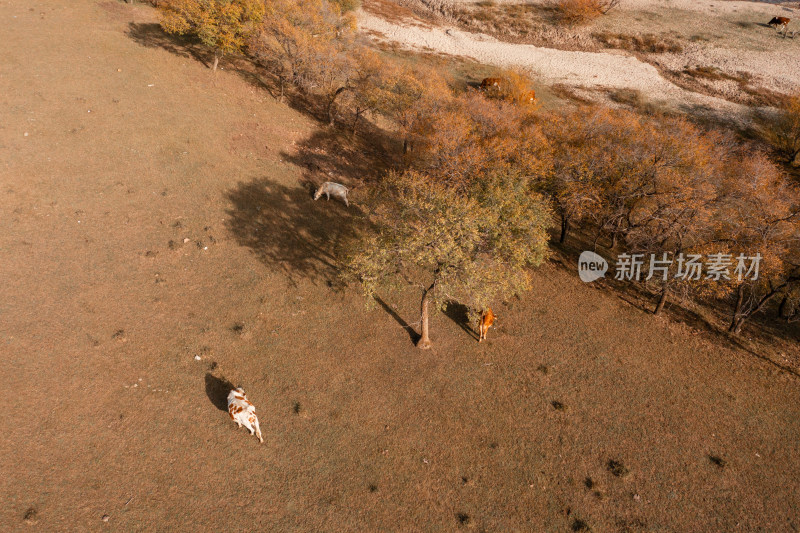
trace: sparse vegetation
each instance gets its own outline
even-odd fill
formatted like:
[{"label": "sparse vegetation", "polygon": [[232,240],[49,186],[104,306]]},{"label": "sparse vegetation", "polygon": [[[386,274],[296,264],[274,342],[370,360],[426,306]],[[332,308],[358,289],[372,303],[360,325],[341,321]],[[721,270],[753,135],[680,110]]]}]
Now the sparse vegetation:
[{"label": "sparse vegetation", "polygon": [[[516,98],[490,98],[425,67],[430,58],[364,49],[349,29],[349,16],[337,6],[307,1],[304,14],[272,2],[242,49],[226,53],[217,76],[192,57],[211,65],[213,45],[163,34],[150,7],[99,0],[53,9],[0,2],[0,14],[13,39],[0,42],[8,61],[0,144],[12,152],[3,193],[9,220],[2,237],[4,390],[14,391],[5,409],[0,520],[10,530],[183,530],[198,522],[209,530],[311,531],[502,530],[619,531],[675,530],[781,531],[798,524],[798,328],[798,196],[788,150],[769,153],[679,119],[640,112],[649,92],[616,91],[614,99],[634,112],[561,103],[540,110],[518,105]],[[711,280],[672,286],[615,283],[610,277],[591,286],[576,280],[574,251],[595,249],[599,252],[673,253],[679,250],[763,256],[760,280]],[[233,384],[245,386],[267,430],[264,449],[235,430],[225,409]],[[467,311],[489,304],[501,316],[488,342],[477,343]],[[312,200],[313,185],[331,178],[353,188],[352,205]],[[356,256],[365,258],[368,274],[345,288],[336,276]],[[565,242],[538,268],[556,219],[567,220]],[[671,321],[648,317],[652,289],[666,295]],[[375,284],[377,310],[362,310],[358,283]],[[418,354],[408,341],[421,328],[436,352]],[[495,74],[478,65],[468,81]],[[286,105],[274,100],[279,84],[285,85]],[[740,338],[714,331],[724,321]],[[268,41],[287,34],[288,49]]]},{"label": "sparse vegetation", "polygon": [[683,46],[676,40],[666,37],[653,34],[629,34],[605,32],[598,32],[591,35],[605,47],[626,50],[636,52],[659,54],[664,53],[679,53],[683,51]]},{"label": "sparse vegetation", "polygon": [[[787,99],[785,95],[754,84],[753,76],[746,72],[740,71],[733,74],[712,66],[685,67],[680,73],[672,73],[673,77],[678,84],[686,85],[694,90],[708,91],[712,94],[716,93],[715,82],[734,82],[742,93],[733,99],[749,105],[778,107],[786,105]],[[690,80],[688,85],[684,82]]]}]

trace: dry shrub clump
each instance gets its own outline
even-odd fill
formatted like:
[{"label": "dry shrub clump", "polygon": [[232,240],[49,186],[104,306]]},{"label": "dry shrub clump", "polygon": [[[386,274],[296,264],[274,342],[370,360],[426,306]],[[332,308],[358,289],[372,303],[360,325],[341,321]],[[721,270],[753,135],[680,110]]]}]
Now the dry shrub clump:
[{"label": "dry shrub clump", "polygon": [[601,15],[605,14],[618,5],[620,0],[556,0],[554,7],[562,23],[570,25],[575,25],[587,23]]},{"label": "dry shrub clump", "polygon": [[499,99],[511,103],[523,106],[528,106],[536,103],[536,96],[532,81],[525,72],[512,69],[505,69],[494,73],[492,77],[501,81],[497,86],[491,86],[485,89],[485,95],[490,98]]},{"label": "dry shrub clump", "polygon": [[456,2],[452,0],[398,0],[398,4],[422,15],[430,14],[450,22],[456,22],[458,18],[458,11]]},{"label": "dry shrub clump", "polygon": [[634,35],[618,33],[602,32],[598,32],[591,35],[605,47],[645,53],[679,53],[683,51],[682,45],[678,42],[669,38],[652,34]]},{"label": "dry shrub clump", "polygon": [[759,129],[762,137],[790,164],[800,164],[800,92],[784,101],[775,115],[760,117]]}]

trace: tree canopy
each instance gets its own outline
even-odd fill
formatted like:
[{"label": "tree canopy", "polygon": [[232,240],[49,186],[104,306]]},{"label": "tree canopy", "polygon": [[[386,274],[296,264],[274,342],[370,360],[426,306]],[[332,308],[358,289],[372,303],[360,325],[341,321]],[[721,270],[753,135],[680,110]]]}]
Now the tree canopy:
[{"label": "tree canopy", "polygon": [[418,172],[392,173],[378,186],[370,206],[369,223],[351,244],[346,262],[347,273],[360,281],[368,298],[384,287],[411,288],[421,293],[421,338],[417,346],[424,349],[431,346],[428,330],[429,309],[441,309],[453,300],[475,309],[483,309],[496,299],[505,298],[528,289],[530,284],[528,268],[542,263],[548,252],[548,228],[551,218],[550,208],[540,196],[530,192],[527,181],[511,174],[498,174],[483,182],[468,195]]}]

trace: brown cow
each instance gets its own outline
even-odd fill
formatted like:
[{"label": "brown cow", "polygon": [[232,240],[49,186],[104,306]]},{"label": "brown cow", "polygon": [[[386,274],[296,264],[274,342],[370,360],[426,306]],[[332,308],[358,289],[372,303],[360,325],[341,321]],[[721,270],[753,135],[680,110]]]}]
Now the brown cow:
[{"label": "brown cow", "polygon": [[[508,82],[505,78],[493,77],[488,78],[484,78],[481,83],[479,88],[483,91],[493,91],[490,93],[494,95],[503,94],[500,92],[507,88]],[[534,90],[530,90],[519,98],[518,103],[521,104],[533,104],[536,99],[536,94]]]},{"label": "brown cow", "polygon": [[536,94],[534,90],[530,90],[526,95],[523,103],[527,103],[531,104],[535,103],[536,98]]},{"label": "brown cow", "polygon": [[767,24],[770,26],[775,28],[779,33],[782,27],[784,31],[784,37],[785,37],[788,29],[788,25],[791,21],[791,19],[784,17],[775,17]]},{"label": "brown cow", "polygon": [[479,328],[479,342],[485,339],[489,328],[492,326],[497,316],[492,312],[491,308],[487,308],[482,314],[480,319]]},{"label": "brown cow", "polygon": [[487,90],[491,88],[499,89],[508,82],[503,78],[498,78],[490,77],[483,79],[480,85],[480,90]]}]

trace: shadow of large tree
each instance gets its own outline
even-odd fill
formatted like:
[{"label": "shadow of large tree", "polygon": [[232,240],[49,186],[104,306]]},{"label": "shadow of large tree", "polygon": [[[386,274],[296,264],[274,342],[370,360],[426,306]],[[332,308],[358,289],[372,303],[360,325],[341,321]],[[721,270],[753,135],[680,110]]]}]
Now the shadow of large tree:
[{"label": "shadow of large tree", "polygon": [[281,271],[293,284],[300,279],[308,279],[314,282],[323,281],[330,287],[341,288],[338,265],[335,256],[336,249],[348,234],[359,211],[352,205],[348,208],[342,203],[333,199],[327,201],[323,198],[316,202],[312,199],[313,187],[287,187],[264,178],[241,183],[226,193],[230,206],[226,225],[239,244],[250,249],[261,262],[273,269]]},{"label": "shadow of large tree", "polygon": [[210,51],[204,48],[196,38],[173,35],[166,33],[158,23],[139,23],[131,22],[128,26],[127,35],[134,41],[143,46],[150,48],[161,48],[181,57],[192,58],[210,68],[210,58],[214,56]]},{"label": "shadow of large tree", "polygon": [[381,178],[389,168],[399,168],[402,162],[400,157],[399,142],[388,132],[364,120],[358,134],[353,135],[339,128],[324,127],[313,132],[309,137],[298,144],[291,152],[287,151],[281,153],[281,158],[304,169],[304,177],[310,182],[317,184],[327,181],[341,181],[350,188]]}]

